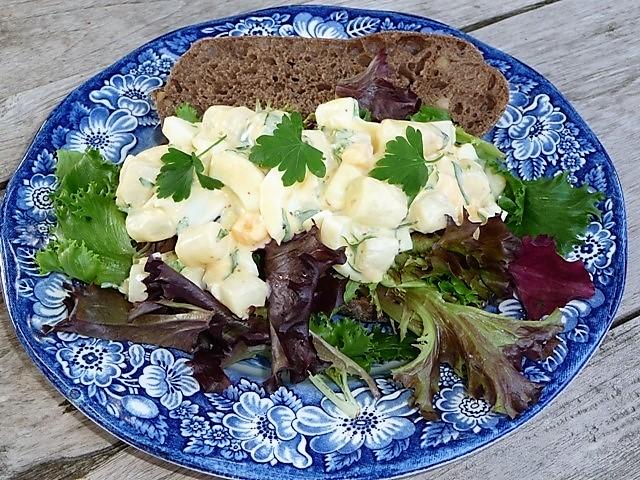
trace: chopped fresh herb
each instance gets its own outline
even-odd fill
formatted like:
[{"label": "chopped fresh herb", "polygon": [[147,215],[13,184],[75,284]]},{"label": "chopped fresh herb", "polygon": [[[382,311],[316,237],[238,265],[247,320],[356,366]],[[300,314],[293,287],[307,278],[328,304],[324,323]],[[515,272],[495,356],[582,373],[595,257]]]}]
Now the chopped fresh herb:
[{"label": "chopped fresh herb", "polygon": [[238,248],[235,248],[232,252],[230,256],[230,263],[231,261],[230,269],[229,273],[226,275],[225,279],[235,272],[238,266],[238,258],[239,252]]},{"label": "chopped fresh herb", "polygon": [[139,179],[138,179],[141,185],[146,188],[151,188],[155,185],[154,182],[147,179],[143,177],[139,177]]},{"label": "chopped fresh herb", "polygon": [[326,170],[322,152],[302,140],[303,122],[300,113],[294,112],[288,115],[283,116],[281,122],[277,124],[272,135],[263,135],[257,138],[256,144],[252,149],[249,157],[251,161],[264,168],[271,168],[278,167],[279,171],[283,172],[282,181],[285,186],[290,186],[297,182],[302,182],[305,178],[307,169],[314,175],[321,178],[325,176]]},{"label": "chopped fresh herb", "polygon": [[370,176],[379,180],[386,180],[390,183],[399,185],[409,197],[414,197],[427,182],[430,172],[423,153],[423,142],[421,132],[410,126],[406,130],[406,137],[399,136],[392,140],[387,142],[385,156],[378,161],[374,169],[370,172]]},{"label": "chopped fresh herb", "polygon": [[217,236],[217,240],[220,240],[226,237],[229,233],[230,232],[226,229],[224,228],[221,228],[218,233]]},{"label": "chopped fresh herb", "polygon": [[459,164],[452,161],[454,169],[454,175],[459,189],[464,201],[464,205],[469,205],[470,201],[469,197],[466,193],[462,179],[462,170]]},{"label": "chopped fresh herb", "polygon": [[[163,164],[159,174],[156,179],[158,198],[164,198],[171,197],[176,203],[184,200],[190,196],[193,180],[194,170],[201,186],[206,189],[212,190],[221,188],[225,185],[218,180],[203,174],[204,166],[198,154],[194,152],[190,154],[184,152],[174,147],[169,147],[168,152],[161,157]],[[202,155],[215,146],[224,140],[226,135],[212,145],[200,155]]]},{"label": "chopped fresh herb", "polygon": [[364,120],[369,122],[372,121],[372,115],[370,110],[366,108],[360,107],[358,113],[359,117]]},{"label": "chopped fresh herb", "polygon": [[293,230],[289,221],[287,213],[285,209],[284,208],[281,210],[282,214],[282,222],[284,231],[283,242],[286,242],[292,239],[294,234]]},{"label": "chopped fresh herb", "polygon": [[194,123],[201,121],[200,117],[196,108],[192,105],[187,102],[184,102],[176,107],[175,112],[176,116],[184,120],[189,122]]},{"label": "chopped fresh herb", "polygon": [[440,108],[435,106],[427,105],[422,105],[419,111],[410,116],[410,121],[425,122],[446,121],[451,119],[449,112],[445,109]]},{"label": "chopped fresh herb", "polygon": [[320,212],[320,210],[316,209],[309,209],[305,210],[296,210],[292,212],[293,217],[295,217],[297,221],[301,224]]}]

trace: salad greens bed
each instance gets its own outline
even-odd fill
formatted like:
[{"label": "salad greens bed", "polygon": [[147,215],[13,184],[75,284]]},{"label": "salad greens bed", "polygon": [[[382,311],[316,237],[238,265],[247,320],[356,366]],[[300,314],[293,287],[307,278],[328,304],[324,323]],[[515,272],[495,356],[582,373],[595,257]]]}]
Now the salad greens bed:
[{"label": "salad greens bed", "polygon": [[[585,230],[602,196],[585,187],[572,188],[565,175],[522,182],[504,167],[502,153],[492,145],[457,128],[456,143],[473,145],[481,161],[505,177],[507,185],[497,203],[508,215],[492,217],[483,224],[473,223],[465,216],[460,226],[451,220],[446,228],[433,234],[412,233],[413,250],[399,254],[382,282],[366,285],[341,277],[331,268],[346,261],[344,249],[332,250],[321,243],[315,227],[278,245],[273,241],[253,257],[271,290],[266,308],[255,308],[246,320],[239,318],[207,291],[201,289],[154,254],[145,264],[147,300],[132,305],[116,289],[128,276],[134,258],[173,250],[172,240],[138,245],[127,236],[124,213],[115,206],[115,193],[118,182],[118,167],[104,161],[98,151],[77,152],[61,150],[57,152],[57,189],[53,197],[57,222],[48,246],[36,255],[42,273],[61,271],[70,276],[67,318],[47,331],[65,331],[114,340],[127,340],[180,349],[191,353],[194,374],[205,391],[220,391],[230,384],[223,367],[242,359],[260,355],[270,357],[273,371],[265,386],[272,389],[284,381],[298,382],[308,379],[347,414],[356,415],[359,408],[349,388],[348,377],[355,376],[366,382],[374,394],[379,394],[371,372],[382,365],[406,386],[415,389],[414,402],[426,416],[433,412],[431,400],[438,389],[439,365],[446,362],[467,382],[470,393],[491,403],[496,411],[515,417],[537,401],[541,386],[528,380],[519,372],[524,358],[541,359],[555,346],[556,335],[562,331],[560,308],[573,299],[593,296],[594,287],[582,262],[568,262],[562,258]],[[271,135],[260,136],[249,157],[260,166],[280,168],[285,186],[303,180],[308,170],[317,177],[325,175],[321,152],[302,141],[303,119],[297,111],[285,116]],[[381,79],[361,79],[340,89],[360,102],[362,118],[406,118],[422,122],[450,119],[447,111],[422,105],[406,92],[388,93],[395,88]],[[425,185],[430,174],[429,161],[423,157],[421,133],[408,126],[406,135],[387,142],[385,154],[369,175],[400,186],[411,199]],[[222,188],[221,182],[205,175],[199,156],[172,148],[162,159],[164,165],[156,181],[160,194],[178,201],[188,197],[195,178],[206,189]],[[515,293],[520,298],[530,320],[515,320],[489,311],[492,303]],[[198,121],[196,109],[184,103],[175,114],[188,121]]]}]

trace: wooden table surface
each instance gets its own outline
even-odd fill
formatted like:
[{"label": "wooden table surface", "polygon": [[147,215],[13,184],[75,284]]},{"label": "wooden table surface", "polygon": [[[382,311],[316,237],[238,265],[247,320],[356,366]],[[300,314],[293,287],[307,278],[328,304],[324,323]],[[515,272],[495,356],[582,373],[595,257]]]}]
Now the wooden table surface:
[{"label": "wooden table surface", "polygon": [[[640,479],[640,269],[636,268],[640,258],[640,131],[638,127],[640,103],[640,6],[637,0],[606,2],[599,0],[349,0],[332,4],[403,11],[430,17],[460,28],[531,65],[554,83],[564,93],[591,126],[610,153],[622,181],[628,213],[630,254],[627,287],[613,327],[589,365],[556,401],[530,423],[496,445],[456,463],[413,478],[420,479],[608,479]],[[2,0],[0,24],[0,189],[4,188],[34,134],[53,107],[77,85],[134,48],[163,33],[188,24],[286,2],[250,0]],[[20,346],[3,308],[0,321],[0,479],[192,479],[211,478],[165,463],[124,444],[86,419],[48,384]]]}]

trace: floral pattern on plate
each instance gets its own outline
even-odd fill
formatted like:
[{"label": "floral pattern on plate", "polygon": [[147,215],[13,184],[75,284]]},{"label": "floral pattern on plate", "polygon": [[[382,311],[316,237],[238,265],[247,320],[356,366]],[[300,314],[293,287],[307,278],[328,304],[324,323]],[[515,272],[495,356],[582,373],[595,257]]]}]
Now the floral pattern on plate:
[{"label": "floral pattern on plate", "polygon": [[[342,8],[302,6],[276,8],[185,28],[158,38],[114,64],[70,94],[45,123],[6,190],[1,233],[4,289],[9,310],[20,339],[46,376],[81,410],[110,432],[146,451],[179,464],[218,475],[245,478],[316,478],[324,475],[362,479],[400,476],[415,473],[464,455],[495,440],[526,421],[557,395],[591,355],[607,329],[623,288],[626,245],[624,207],[616,174],[603,148],[581,118],[549,82],[520,62],[443,24],[416,16]],[[55,220],[50,196],[55,187],[56,149],[96,147],[112,162],[121,163],[126,156],[158,142],[158,119],[150,94],[164,84],[174,62],[193,42],[208,36],[276,35],[324,38],[350,38],[388,30],[428,32],[459,36],[476,43],[489,63],[502,71],[510,83],[510,104],[487,138],[507,153],[507,166],[525,180],[568,172],[570,182],[605,192],[607,199],[601,203],[602,218],[592,220],[581,241],[568,255],[569,260],[583,260],[598,289],[593,299],[572,301],[562,309],[564,328],[553,351],[541,362],[524,361],[522,371],[531,380],[545,385],[540,402],[515,420],[496,414],[487,402],[470,397],[463,382],[447,364],[440,367],[440,390],[433,399],[437,418],[425,420],[410,405],[411,392],[389,378],[375,378],[382,395],[377,399],[359,383],[352,384],[361,413],[354,419],[347,418],[309,384],[283,386],[270,394],[260,384],[269,373],[260,362],[243,362],[228,369],[234,384],[219,395],[201,392],[184,353],[148,345],[88,338],[73,334],[41,335],[42,326],[54,324],[67,315],[63,274],[40,275],[33,256],[48,240]],[[522,307],[517,297],[502,301],[496,309],[504,314],[522,319]]]}]

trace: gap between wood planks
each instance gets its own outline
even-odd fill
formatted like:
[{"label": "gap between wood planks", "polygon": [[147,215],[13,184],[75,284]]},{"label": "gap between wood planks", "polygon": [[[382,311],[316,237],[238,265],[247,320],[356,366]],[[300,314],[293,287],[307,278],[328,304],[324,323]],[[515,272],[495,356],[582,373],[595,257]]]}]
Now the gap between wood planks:
[{"label": "gap between wood planks", "polygon": [[10,477],[10,480],[30,480],[34,479],[45,480],[64,480],[82,478],[91,471],[107,461],[114,455],[128,447],[127,443],[118,440],[117,442],[107,447],[89,454],[80,455],[75,457],[70,457],[39,463]]},{"label": "gap between wood planks", "polygon": [[461,27],[458,29],[466,33],[470,33],[474,31],[494,24],[507,19],[553,4],[563,0],[542,0],[542,1],[535,3],[501,14]]}]

